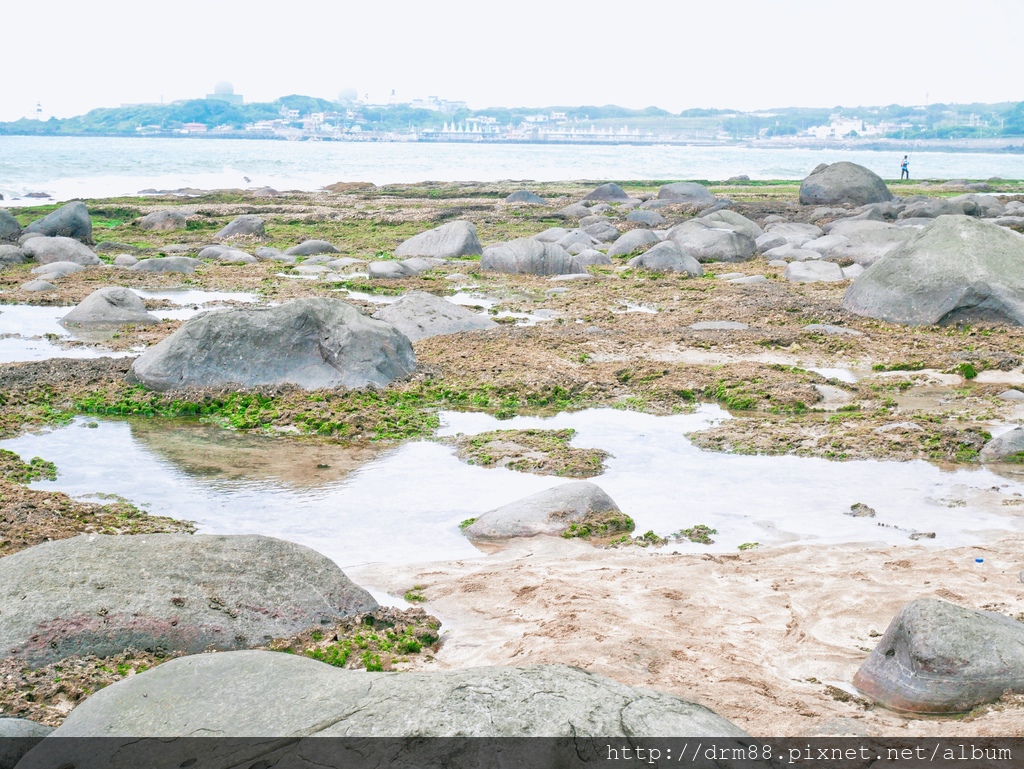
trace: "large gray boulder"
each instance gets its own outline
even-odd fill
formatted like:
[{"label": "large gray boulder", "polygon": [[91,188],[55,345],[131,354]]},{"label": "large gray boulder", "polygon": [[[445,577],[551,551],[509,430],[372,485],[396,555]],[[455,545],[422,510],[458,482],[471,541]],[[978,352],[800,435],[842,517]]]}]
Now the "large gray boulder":
[{"label": "large gray boulder", "polygon": [[266,235],[264,222],[259,216],[253,215],[241,215],[234,219],[214,236],[215,239],[243,238],[262,238]]},{"label": "large gray boulder", "polygon": [[143,230],[168,231],[182,230],[187,228],[187,218],[185,214],[177,210],[163,210],[149,213],[141,218],[138,222],[138,227]]},{"label": "large gray boulder", "polygon": [[413,342],[433,336],[453,334],[461,332],[488,329],[499,325],[489,318],[477,314],[466,308],[425,292],[414,291],[406,294],[396,301],[387,305],[372,315],[373,318],[390,323]]},{"label": "large gray boulder", "polygon": [[573,203],[561,209],[556,213],[563,218],[579,219],[591,215],[592,211],[586,206],[581,203]]},{"label": "large gray boulder", "polygon": [[[885,255],[911,240],[919,231],[913,227],[902,227],[883,222],[847,219],[834,223],[826,237],[842,239],[842,242],[831,241],[832,245],[826,250],[820,252],[830,261],[840,261],[851,260],[864,267],[868,267]],[[825,242],[825,237],[804,245],[807,249],[812,247],[811,243]]]},{"label": "large gray boulder", "polygon": [[[962,215],[970,212],[965,211],[963,205],[950,199],[934,198],[929,198],[910,202],[904,207],[898,218],[902,220],[913,218],[924,218],[933,219],[945,215]],[[971,209],[976,211],[976,206],[971,205]]]},{"label": "large gray boulder", "polygon": [[87,535],[44,543],[0,559],[0,599],[4,620],[0,625],[0,659],[14,656],[25,666],[40,667],[72,655],[111,656],[128,648],[198,653],[208,649],[225,650],[247,648],[333,623],[345,615],[377,609],[377,604],[367,592],[350,581],[330,559],[304,546],[269,537],[169,534],[127,536]]},{"label": "large gray boulder", "polygon": [[691,277],[698,277],[704,274],[703,268],[697,260],[686,252],[677,244],[671,241],[665,241],[655,245],[644,253],[630,260],[627,266],[654,271],[667,271],[683,273]]},{"label": "large gray boulder", "polygon": [[24,233],[38,233],[45,236],[53,237],[57,236],[71,238],[87,244],[92,244],[92,226],[91,219],[85,204],[79,201],[73,201],[52,212],[41,219],[34,221],[24,229]]},{"label": "large gray boulder", "polygon": [[634,229],[622,234],[611,246],[608,251],[608,256],[625,256],[640,251],[645,251],[652,245],[661,242],[660,238],[650,230],[644,229]]},{"label": "large gray boulder", "polygon": [[[756,251],[755,241],[746,235],[731,229],[727,223],[706,223],[699,219],[689,221],[670,229],[666,237],[678,244],[681,248],[699,261],[705,262],[710,261],[737,262],[749,260]],[[710,225],[721,224],[722,228]]]},{"label": "large gray boulder", "polygon": [[847,291],[841,306],[855,313],[898,323],[917,325],[973,320],[998,321],[1024,324],[1024,237],[992,223],[965,216],[942,216],[903,245],[885,255],[867,269]]},{"label": "large gray boulder", "polygon": [[593,516],[622,513],[615,502],[598,485],[585,481],[564,484],[512,502],[483,514],[462,531],[466,536],[475,540],[499,540],[540,535],[560,536],[572,523],[580,523]]},{"label": "large gray boulder", "polygon": [[1024,464],[1024,427],[1017,427],[989,441],[980,452],[979,458],[984,461],[998,461],[1020,463]]},{"label": "large gray boulder", "polygon": [[55,728],[24,719],[5,717],[0,717],[0,769],[14,769],[21,759],[40,741],[54,731]]},{"label": "large gray boulder", "polygon": [[5,209],[0,209],[0,243],[12,243],[17,242],[23,232],[16,218]]},{"label": "large gray boulder", "polygon": [[[338,668],[301,656],[264,651],[239,651],[229,653],[196,655],[170,661],[99,691],[71,713],[53,737],[170,737],[204,735],[231,737],[591,737],[743,737],[745,732],[708,709],[665,693],[635,689],[574,667],[555,665],[475,668],[436,672],[370,673]],[[267,745],[246,746],[226,743],[222,761],[201,763],[204,768],[247,766],[267,753]],[[490,743],[488,761],[427,761],[430,766],[492,766],[497,758]],[[73,740],[49,740],[48,750],[72,750]],[[316,761],[306,765],[349,765],[345,762]],[[442,743],[441,750],[476,748]],[[569,766],[564,762],[540,762],[534,766]],[[58,766],[57,753],[50,753],[48,766]],[[323,745],[332,752],[340,749],[336,742]],[[118,750],[118,742],[109,739],[111,752]],[[288,744],[302,750],[294,740]]]},{"label": "large gray boulder", "polygon": [[470,222],[458,220],[418,234],[400,244],[394,251],[395,257],[424,257],[451,258],[483,254],[475,226]]},{"label": "large gray boulder", "polygon": [[74,262],[49,262],[32,268],[31,273],[45,279],[56,279],[79,272],[84,271],[85,267]]},{"label": "large gray boulder", "polygon": [[588,194],[584,196],[583,200],[590,201],[602,201],[607,202],[626,201],[631,199],[629,195],[618,185],[614,183],[607,183],[597,187]]},{"label": "large gray boulder", "polygon": [[61,236],[38,236],[27,240],[21,248],[27,258],[32,259],[41,264],[64,261],[85,265],[100,264],[101,260],[83,243],[73,238]]},{"label": "large gray boulder", "polygon": [[0,244],[0,267],[11,265],[23,264],[25,261],[25,256],[22,250],[18,246],[7,244]]},{"label": "large gray boulder", "polygon": [[659,188],[658,199],[698,208],[714,205],[719,199],[706,187],[700,184],[691,182],[678,182],[672,184],[664,185]]},{"label": "large gray boulder", "polygon": [[585,270],[588,266],[595,265],[611,265],[612,261],[607,254],[588,247],[573,254],[576,261],[581,268]]},{"label": "large gray boulder", "polygon": [[341,300],[325,298],[304,298],[275,307],[234,309],[196,315],[163,341],[138,356],[131,369],[135,377],[149,388],[163,391],[189,387],[255,386],[292,384],[306,389],[380,387],[415,370],[415,357],[409,340],[391,325],[366,317]]},{"label": "large gray boulder", "polygon": [[635,222],[647,227],[659,227],[666,224],[666,219],[656,211],[646,210],[632,210],[626,217],[626,221]]},{"label": "large gray boulder", "polygon": [[132,291],[122,287],[108,286],[94,291],[61,319],[60,323],[66,327],[81,327],[88,328],[115,327],[128,324],[148,324],[159,323],[158,319],[147,311],[140,297]]},{"label": "large gray boulder", "polygon": [[764,234],[764,230],[754,221],[736,212],[726,209],[722,209],[699,217],[707,222],[721,222],[732,226],[737,231],[755,240],[759,237]]},{"label": "large gray boulder", "polygon": [[583,227],[584,232],[599,241],[605,243],[613,242],[621,236],[620,232],[610,221],[596,221]]},{"label": "large gray boulder", "polygon": [[557,244],[544,242],[533,238],[521,238],[509,242],[496,244],[485,249],[480,264],[481,270],[515,274],[552,275],[580,273],[585,272],[574,257]]},{"label": "large gray boulder", "polygon": [[855,675],[853,682],[857,688],[890,708],[917,713],[947,713],[967,711],[980,704],[995,701],[1006,691],[1024,692],[1024,624],[1005,616],[985,611],[975,611],[934,599],[921,599],[905,605],[892,621],[876,647]]},{"label": "large gray boulder", "polygon": [[508,204],[547,206],[548,202],[543,198],[527,190],[517,190],[506,197],[504,202]]},{"label": "large gray boulder", "polygon": [[864,167],[853,163],[843,161],[818,167],[802,181],[799,195],[800,203],[806,205],[832,206],[841,205],[862,206],[867,204],[885,202],[892,199],[892,195],[885,183],[878,175]]},{"label": "large gray boulder", "polygon": [[307,240],[297,245],[289,248],[284,252],[285,255],[296,256],[308,256],[320,254],[328,254],[339,253],[338,249],[328,242],[321,240]]},{"label": "large gray boulder", "polygon": [[194,273],[196,268],[204,263],[200,260],[182,256],[169,256],[165,257],[150,258],[139,261],[129,267],[130,270],[138,272],[164,272],[189,274]]},{"label": "large gray boulder", "polygon": [[774,222],[766,225],[764,235],[756,239],[757,246],[762,252],[782,244],[777,242],[770,246],[769,238],[779,239],[797,248],[802,247],[804,243],[818,238],[825,234],[821,228],[813,224],[786,222]]}]

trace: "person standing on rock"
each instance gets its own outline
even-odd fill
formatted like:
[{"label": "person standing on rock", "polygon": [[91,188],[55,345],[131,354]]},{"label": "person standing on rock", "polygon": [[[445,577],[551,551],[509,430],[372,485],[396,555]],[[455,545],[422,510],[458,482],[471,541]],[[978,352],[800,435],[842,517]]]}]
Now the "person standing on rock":
[{"label": "person standing on rock", "polygon": [[904,178],[909,181],[909,159],[907,155],[905,155],[902,161],[901,166],[901,182]]}]

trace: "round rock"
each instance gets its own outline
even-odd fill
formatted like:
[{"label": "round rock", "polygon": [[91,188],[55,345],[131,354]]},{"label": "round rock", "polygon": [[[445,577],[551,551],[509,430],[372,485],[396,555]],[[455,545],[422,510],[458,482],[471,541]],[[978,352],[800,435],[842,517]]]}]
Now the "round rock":
[{"label": "round rock", "polygon": [[892,199],[892,195],[885,183],[878,175],[864,167],[853,163],[843,161],[828,165],[820,166],[802,181],[799,195],[800,203],[806,205],[830,206],[845,205],[861,206],[867,204],[885,202]]},{"label": "round rock", "polygon": [[437,228],[420,233],[400,244],[393,253],[397,257],[423,257],[452,258],[482,254],[482,249],[475,226],[470,222],[460,220],[447,223]]},{"label": "round rock", "polygon": [[72,262],[83,265],[100,264],[101,260],[83,243],[73,238],[61,236],[38,236],[30,239],[25,242],[22,249],[27,258],[32,259],[41,264],[56,262]]},{"label": "round rock", "polygon": [[586,481],[579,481],[565,484],[512,502],[483,514],[462,531],[466,536],[475,540],[495,540],[542,535],[560,536],[572,523],[580,523],[591,517],[621,512],[615,501],[597,485]]},{"label": "round rock", "polygon": [[66,327],[84,327],[88,328],[113,327],[129,324],[152,324],[160,321],[147,311],[140,297],[131,290],[121,287],[104,287],[93,292],[61,319],[60,323]]}]

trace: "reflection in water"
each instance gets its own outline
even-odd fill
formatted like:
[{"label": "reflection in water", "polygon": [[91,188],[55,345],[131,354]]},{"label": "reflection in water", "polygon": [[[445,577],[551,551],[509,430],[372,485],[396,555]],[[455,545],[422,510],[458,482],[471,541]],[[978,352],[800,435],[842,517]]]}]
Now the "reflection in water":
[{"label": "reflection in water", "polygon": [[258,433],[227,430],[215,425],[168,419],[138,419],[129,421],[131,437],[156,455],[163,458],[188,475],[209,479],[270,481],[296,487],[318,486],[341,479],[379,454],[379,450],[371,448],[344,448],[322,442],[292,437],[269,436]]},{"label": "reflection in water", "polygon": [[[343,566],[375,561],[415,563],[480,555],[457,530],[459,521],[569,480],[467,465],[458,460],[448,445],[415,441],[381,453],[360,453],[292,437],[235,434],[193,423],[99,421],[97,429],[85,429],[85,419],[68,427],[0,442],[0,447],[56,462],[58,481],[33,484],[79,496],[102,492],[122,495],[153,513],[197,521],[204,532],[276,536],[313,547]],[[735,552],[740,544],[883,542],[894,545],[962,546],[981,543],[996,533],[1024,530],[1024,479],[997,475],[986,469],[943,470],[926,462],[832,461],[802,457],[739,456],[700,451],[684,435],[730,417],[717,406],[701,406],[695,413],[662,417],[605,409],[501,421],[480,413],[443,412],[441,434],[472,434],[492,429],[575,428],[573,445],[609,451],[605,473],[593,479],[636,521],[638,533],[653,530],[661,536],[701,524],[718,530],[711,547],[689,542],[671,546],[687,552]],[[849,515],[855,502],[875,509],[874,518]],[[911,540],[914,532],[935,533],[935,539]]]}]

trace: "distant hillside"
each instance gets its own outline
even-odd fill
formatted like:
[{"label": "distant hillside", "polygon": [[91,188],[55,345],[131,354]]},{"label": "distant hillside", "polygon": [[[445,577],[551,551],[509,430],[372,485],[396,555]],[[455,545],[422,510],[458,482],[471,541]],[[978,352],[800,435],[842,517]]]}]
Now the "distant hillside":
[{"label": "distant hillside", "polygon": [[[252,125],[274,120],[277,126],[303,128],[305,118],[315,112],[339,130],[352,130],[405,133],[429,129],[437,131],[444,126],[479,117],[499,126],[516,126],[530,121],[549,120],[604,131],[626,128],[658,134],[673,134],[693,138],[740,140],[804,135],[811,127],[835,125],[844,121],[861,121],[874,127],[874,136],[905,139],[991,138],[1024,136],[1024,101],[989,104],[863,107],[805,108],[786,107],[750,113],[721,109],[690,109],[674,114],[656,107],[637,110],[615,106],[556,106],[544,108],[493,108],[446,113],[403,105],[384,106],[346,105],[305,95],[289,95],[268,103],[234,104],[224,101],[197,99],[162,105],[141,105],[96,109],[77,117],[41,121],[25,119],[0,124],[0,135],[136,135],[140,133],[173,133],[191,123],[236,135]],[[845,130],[841,138],[860,138],[855,130]]]}]

